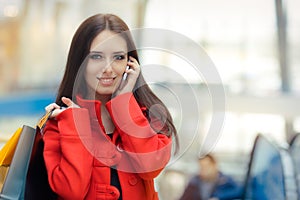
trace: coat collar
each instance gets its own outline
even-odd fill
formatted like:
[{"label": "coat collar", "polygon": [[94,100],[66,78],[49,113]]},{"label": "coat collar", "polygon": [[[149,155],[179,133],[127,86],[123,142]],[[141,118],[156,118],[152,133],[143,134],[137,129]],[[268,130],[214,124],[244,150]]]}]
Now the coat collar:
[{"label": "coat collar", "polygon": [[[91,100],[82,98],[80,95],[77,95],[76,97],[76,101],[78,105],[82,108],[84,108],[88,109],[90,116],[92,116],[96,117],[95,114],[100,118],[101,108],[102,102],[98,100]],[[145,106],[141,106],[143,107],[140,107],[141,111],[143,112],[144,116],[148,116],[148,112],[146,107]]]},{"label": "coat collar", "polygon": [[78,105],[82,108],[86,108],[89,112],[90,116],[99,118],[100,117],[101,109],[101,105],[102,105],[101,101],[97,100],[94,100],[84,99],[80,96],[78,96],[80,95],[76,96],[76,100]]}]

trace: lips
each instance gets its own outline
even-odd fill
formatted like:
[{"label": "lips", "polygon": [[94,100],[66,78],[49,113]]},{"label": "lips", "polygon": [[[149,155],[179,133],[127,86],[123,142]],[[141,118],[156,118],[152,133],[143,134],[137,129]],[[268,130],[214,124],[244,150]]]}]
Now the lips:
[{"label": "lips", "polygon": [[101,78],[96,78],[98,79],[100,84],[104,86],[109,86],[113,84],[114,82],[115,77],[103,77]]}]

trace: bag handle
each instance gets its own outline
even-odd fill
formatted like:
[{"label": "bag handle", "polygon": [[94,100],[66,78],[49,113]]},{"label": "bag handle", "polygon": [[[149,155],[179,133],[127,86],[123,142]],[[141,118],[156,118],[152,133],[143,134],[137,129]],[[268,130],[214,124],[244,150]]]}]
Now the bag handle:
[{"label": "bag handle", "polygon": [[42,130],[44,127],[46,123],[52,114],[55,108],[53,109],[52,110],[47,112],[46,114],[42,116],[40,120],[39,120],[37,124],[37,128],[39,128],[39,130]]}]

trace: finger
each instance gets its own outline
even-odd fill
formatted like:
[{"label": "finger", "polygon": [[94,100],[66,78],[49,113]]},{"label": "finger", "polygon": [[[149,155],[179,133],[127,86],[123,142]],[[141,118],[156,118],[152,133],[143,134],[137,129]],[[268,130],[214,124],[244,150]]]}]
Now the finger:
[{"label": "finger", "polygon": [[48,112],[52,111],[54,109],[58,109],[61,107],[59,106],[55,103],[52,103],[50,104],[49,105],[45,107],[45,111]]},{"label": "finger", "polygon": [[134,74],[136,70],[131,68],[129,69],[128,69],[126,73],[129,75]]},{"label": "finger", "polygon": [[60,109],[55,109],[52,113],[50,117],[50,118],[54,118],[63,111]]},{"label": "finger", "polygon": [[135,58],[131,56],[129,56],[129,62],[131,62],[138,63],[136,59],[137,58]]},{"label": "finger", "polygon": [[128,64],[125,69],[124,73],[127,73],[130,68],[130,66]]},{"label": "finger", "polygon": [[62,97],[62,102],[68,106],[68,107],[72,107],[74,104],[74,102],[70,99],[66,97]]},{"label": "finger", "polygon": [[128,62],[128,64],[130,67],[129,71],[128,69],[127,72],[133,71],[134,69],[134,71],[139,69],[140,67],[139,63],[135,60],[133,61]]}]

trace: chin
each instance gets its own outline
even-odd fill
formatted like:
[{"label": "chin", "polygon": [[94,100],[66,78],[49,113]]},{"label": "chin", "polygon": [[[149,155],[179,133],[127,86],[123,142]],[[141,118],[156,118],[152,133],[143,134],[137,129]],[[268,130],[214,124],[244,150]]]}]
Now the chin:
[{"label": "chin", "polygon": [[112,95],[115,90],[100,90],[102,91],[97,91],[97,95],[101,95],[99,96],[103,95],[107,96],[108,95]]}]

